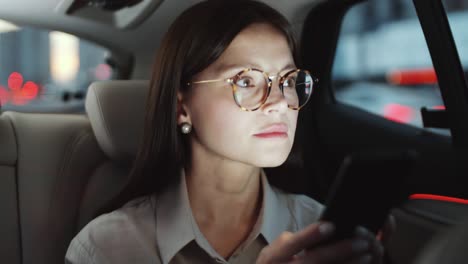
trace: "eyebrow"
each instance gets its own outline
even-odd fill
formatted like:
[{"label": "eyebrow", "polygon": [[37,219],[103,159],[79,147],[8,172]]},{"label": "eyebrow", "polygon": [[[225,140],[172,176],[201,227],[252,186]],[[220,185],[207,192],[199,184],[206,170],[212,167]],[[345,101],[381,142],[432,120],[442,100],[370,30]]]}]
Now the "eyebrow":
[{"label": "eyebrow", "polygon": [[[250,64],[221,64],[221,65],[217,67],[217,71],[221,73],[229,70],[239,69],[240,70],[247,68],[253,68],[261,70],[264,70],[259,66],[260,65],[248,63]],[[295,64],[289,63],[281,69],[278,73],[276,74],[284,72],[286,70],[290,69],[294,69],[298,68],[294,65]]]}]

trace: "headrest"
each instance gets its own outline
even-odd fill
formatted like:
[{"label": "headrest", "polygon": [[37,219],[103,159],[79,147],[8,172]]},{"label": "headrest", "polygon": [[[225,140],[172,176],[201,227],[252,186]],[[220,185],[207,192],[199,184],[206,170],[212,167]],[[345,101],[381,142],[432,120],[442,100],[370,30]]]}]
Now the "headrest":
[{"label": "headrest", "polygon": [[136,155],[139,143],[143,135],[144,122],[146,109],[146,100],[149,89],[149,81],[118,81],[109,81],[95,82],[91,84],[88,90],[85,106],[93,131],[101,148],[107,156],[113,160],[124,160],[128,161],[132,160]]},{"label": "headrest", "polygon": [[15,130],[9,117],[4,114],[0,113],[0,166],[12,166],[16,165],[18,153],[17,148],[17,143],[16,145],[17,140],[15,134]]}]

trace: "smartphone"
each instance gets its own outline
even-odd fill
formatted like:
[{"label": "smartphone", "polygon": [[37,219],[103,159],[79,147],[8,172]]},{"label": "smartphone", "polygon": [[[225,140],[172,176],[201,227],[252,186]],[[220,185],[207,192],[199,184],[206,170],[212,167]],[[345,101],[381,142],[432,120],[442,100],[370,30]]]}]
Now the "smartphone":
[{"label": "smartphone", "polygon": [[401,191],[406,181],[410,176],[418,156],[417,152],[410,150],[390,150],[388,151],[369,151],[351,154],[347,156],[342,163],[325,202],[325,208],[321,216],[321,220],[328,221],[334,223],[336,229],[334,237],[330,240],[338,240],[353,237],[357,226],[361,226],[365,227],[376,234],[383,226],[392,208],[398,205],[405,200]]}]

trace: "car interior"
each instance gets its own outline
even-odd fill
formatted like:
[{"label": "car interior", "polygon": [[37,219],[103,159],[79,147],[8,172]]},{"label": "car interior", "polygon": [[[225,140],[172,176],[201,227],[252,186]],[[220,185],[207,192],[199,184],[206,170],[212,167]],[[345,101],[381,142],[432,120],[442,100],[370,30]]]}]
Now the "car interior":
[{"label": "car interior", "polygon": [[[70,241],[96,214],[103,205],[117,195],[125,184],[142,135],[152,60],[163,35],[176,16],[200,0],[23,0],[11,1],[1,0],[0,22],[0,213],[0,262],[11,264],[62,263]],[[459,25],[468,6],[464,1],[448,0],[262,0],[284,14],[296,30],[301,49],[301,67],[309,70],[320,80],[308,106],[300,111],[299,131],[304,160],[303,177],[297,180],[281,179],[286,189],[305,194],[324,203],[343,160],[349,153],[399,149],[417,151],[418,157],[414,169],[394,193],[392,214],[396,220],[396,228],[388,246],[388,263],[462,263],[467,256],[463,246],[468,239],[466,224],[468,219],[468,90],[466,80],[468,43],[456,34],[466,29]],[[49,49],[57,38],[65,41],[70,36],[103,48],[99,56],[89,54],[76,65],[74,57]],[[93,69],[85,69],[70,80],[77,82],[71,86],[60,80],[54,61],[76,66],[75,71],[82,70],[86,60],[97,59]],[[417,30],[428,62],[422,67],[405,61],[422,48],[398,44],[416,33],[406,32],[413,28]],[[396,23],[390,15],[379,21],[376,14],[389,7],[399,16]],[[375,169],[375,178],[396,165],[388,162]],[[50,42],[42,50],[37,29],[43,30]],[[379,105],[382,100],[395,100],[395,95],[418,104],[412,105],[394,101]],[[40,70],[28,72],[29,68],[47,67],[47,78],[40,79]],[[36,63],[39,55],[51,58],[50,66],[44,61]],[[23,93],[18,97],[15,81],[19,78]],[[425,95],[437,90],[437,99]],[[399,32],[394,43],[388,35]],[[88,46],[80,44],[80,50],[84,55]],[[18,62],[10,67],[9,55]],[[390,47],[379,49],[385,42],[391,42]],[[391,77],[398,70],[396,85]],[[380,189],[388,186],[369,186],[365,188]],[[26,44],[18,44],[12,39],[22,39]],[[29,33],[33,38],[17,36]],[[377,37],[383,37],[383,43],[377,42]],[[402,120],[409,115],[415,120]],[[18,53],[9,54],[8,47]],[[367,62],[366,71],[360,63]],[[428,71],[432,79],[427,82]]]}]

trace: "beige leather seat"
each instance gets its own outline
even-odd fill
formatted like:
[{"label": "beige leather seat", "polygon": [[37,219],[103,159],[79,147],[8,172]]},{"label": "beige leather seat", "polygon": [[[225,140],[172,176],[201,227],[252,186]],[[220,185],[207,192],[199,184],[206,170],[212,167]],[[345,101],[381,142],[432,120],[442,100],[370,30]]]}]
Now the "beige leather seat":
[{"label": "beige leather seat", "polygon": [[[87,115],[57,114],[31,114],[7,112],[0,115],[0,263],[17,264],[56,264],[64,262],[64,255],[70,241],[82,227],[88,223],[104,203],[116,195],[125,183],[129,168],[135,154],[142,134],[148,85],[148,81],[111,81],[94,83],[89,89],[86,101]],[[434,202],[424,206],[419,203],[414,206],[415,210],[404,208],[398,216],[398,224],[401,236],[396,235],[394,244],[399,245],[397,252],[408,253],[408,236],[413,233],[416,238],[433,235],[431,230],[439,229],[440,218],[433,216]],[[395,256],[399,264],[408,263],[403,260],[413,260],[412,256]],[[467,208],[454,208],[454,217]],[[427,211],[428,217],[416,217],[415,209],[418,215]],[[447,211],[448,207],[444,204],[441,208]],[[442,262],[428,262],[424,259],[425,264]],[[466,239],[466,232],[460,234]]]},{"label": "beige leather seat", "polygon": [[17,189],[16,168],[18,152],[17,147],[15,134],[10,120],[3,115],[0,115],[0,215],[0,233],[2,234],[0,237],[0,259],[6,263],[20,263],[21,258],[20,243],[20,237],[18,211],[18,200]]},{"label": "beige leather seat", "polygon": [[14,264],[19,263],[49,264],[63,263],[66,250],[70,241],[81,228],[94,217],[99,207],[119,192],[125,182],[129,167],[136,151],[143,127],[144,111],[148,83],[144,81],[111,81],[92,84],[89,90],[86,102],[87,115],[59,114],[46,114],[7,112],[0,114],[0,213],[0,263]]}]

